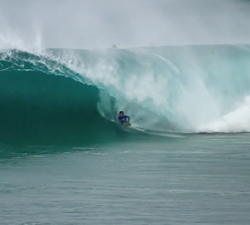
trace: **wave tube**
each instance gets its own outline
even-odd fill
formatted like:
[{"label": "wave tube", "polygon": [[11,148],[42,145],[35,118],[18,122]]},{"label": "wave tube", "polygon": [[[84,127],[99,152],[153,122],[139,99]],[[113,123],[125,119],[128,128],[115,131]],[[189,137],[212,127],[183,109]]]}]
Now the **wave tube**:
[{"label": "wave tube", "polygon": [[[250,49],[249,45],[212,45],[208,46],[180,46],[149,48],[121,49],[91,50],[47,49],[40,55],[14,50],[3,51],[0,55],[1,77],[2,81],[1,96],[1,105],[10,113],[16,111],[18,103],[26,101],[25,107],[33,106],[29,110],[30,114],[40,107],[41,117],[32,119],[27,117],[26,124],[30,121],[44,121],[43,115],[53,115],[53,109],[58,106],[57,115],[78,112],[74,116],[79,123],[83,132],[93,131],[90,135],[94,139],[99,133],[114,133],[117,122],[117,114],[121,109],[131,116],[132,128],[139,128],[149,134],[163,132],[170,133],[229,132],[241,132],[250,131],[250,107],[249,103],[250,77]],[[89,126],[85,131],[81,121],[88,121],[98,124],[103,124],[101,130],[95,126]],[[64,127],[68,120],[60,124],[55,123],[54,127]],[[17,88],[11,80],[21,79]],[[73,81],[77,88],[69,86]],[[34,97],[36,92],[44,94]],[[51,121],[57,121],[55,115]],[[23,101],[20,96],[26,96]],[[39,98],[37,106],[33,107]],[[60,82],[65,83],[60,86]],[[93,93],[89,94],[90,89]]]}]

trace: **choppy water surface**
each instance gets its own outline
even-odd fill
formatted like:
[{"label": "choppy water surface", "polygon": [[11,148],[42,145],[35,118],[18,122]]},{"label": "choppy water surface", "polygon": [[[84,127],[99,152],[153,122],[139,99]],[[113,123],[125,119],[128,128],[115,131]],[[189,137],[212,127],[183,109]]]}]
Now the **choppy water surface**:
[{"label": "choppy water surface", "polygon": [[249,224],[250,218],[250,186],[249,173],[250,169],[249,134],[234,134],[228,135],[214,134],[212,135],[192,135],[181,138],[173,138],[113,143],[83,147],[79,146],[69,147],[52,146],[42,147],[37,146],[17,147],[1,146],[0,177],[0,224],[7,224],[197,224]]}]

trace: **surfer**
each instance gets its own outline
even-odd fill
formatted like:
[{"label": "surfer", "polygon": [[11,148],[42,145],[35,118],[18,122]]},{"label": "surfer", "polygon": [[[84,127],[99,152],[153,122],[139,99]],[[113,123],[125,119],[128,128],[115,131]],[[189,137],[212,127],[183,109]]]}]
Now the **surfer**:
[{"label": "surfer", "polygon": [[119,122],[123,125],[130,125],[130,122],[129,124],[130,120],[130,117],[126,115],[125,116],[123,111],[120,111],[119,113],[119,117],[118,118]]}]

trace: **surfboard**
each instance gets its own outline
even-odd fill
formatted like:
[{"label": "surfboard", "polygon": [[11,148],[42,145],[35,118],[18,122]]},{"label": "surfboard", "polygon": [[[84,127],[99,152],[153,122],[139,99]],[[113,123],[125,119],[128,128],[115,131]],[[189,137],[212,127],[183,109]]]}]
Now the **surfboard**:
[{"label": "surfboard", "polygon": [[132,125],[128,122],[121,125],[125,126],[130,126]]}]

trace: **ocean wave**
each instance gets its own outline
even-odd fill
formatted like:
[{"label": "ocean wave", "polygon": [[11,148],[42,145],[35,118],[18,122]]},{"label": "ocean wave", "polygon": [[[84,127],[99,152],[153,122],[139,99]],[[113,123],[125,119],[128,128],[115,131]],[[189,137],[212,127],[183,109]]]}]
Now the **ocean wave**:
[{"label": "ocean wave", "polygon": [[89,50],[55,49],[48,49],[39,54],[15,50],[5,50],[0,53],[0,73],[1,135],[2,139],[19,136],[21,140],[26,133],[26,138],[37,136],[49,139],[80,137],[87,140],[94,140],[100,136],[104,139],[108,136],[113,137],[117,135],[117,129],[122,132],[117,123],[117,114],[121,109],[131,116],[132,129],[138,127],[143,133],[158,135],[174,133],[225,132],[250,132],[249,104],[250,76],[250,57],[248,45],[219,45],[217,46],[180,46],[149,48],[121,49]]}]

